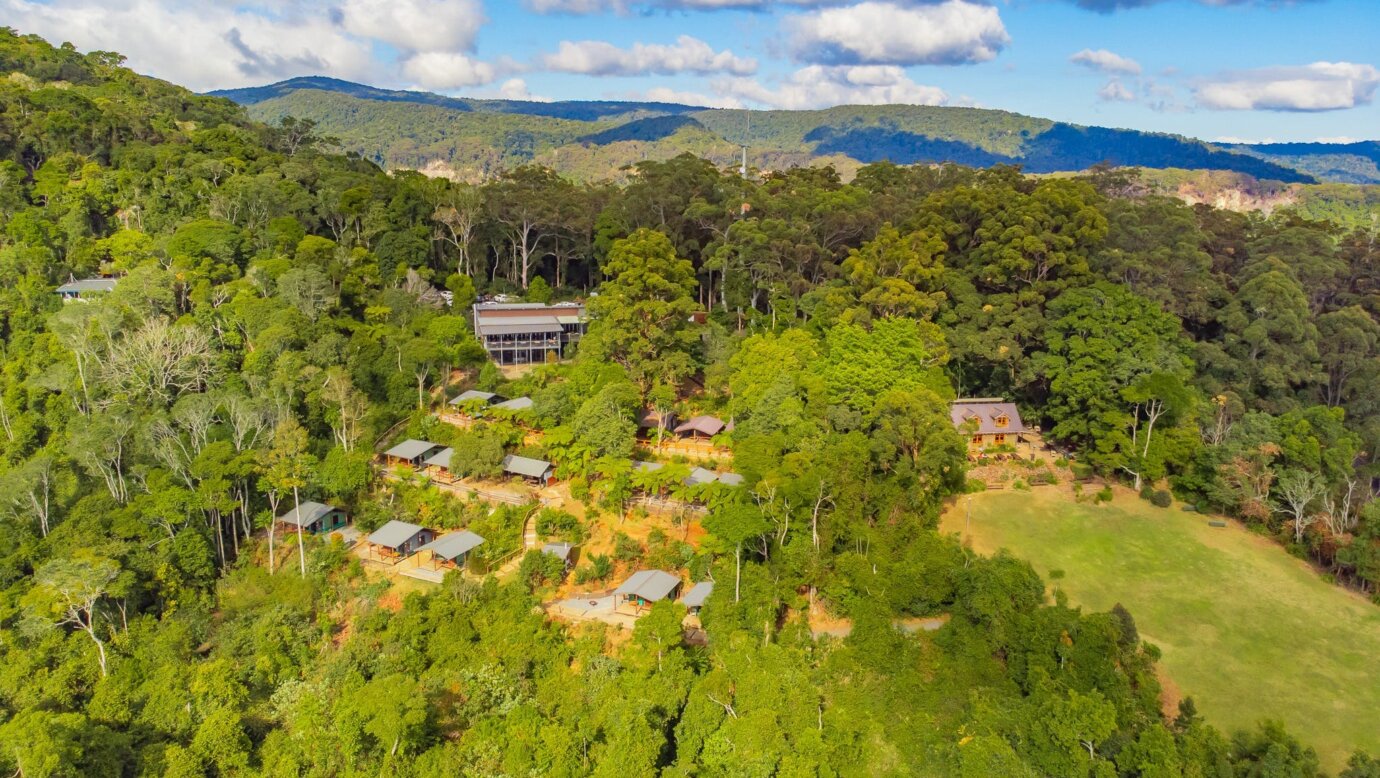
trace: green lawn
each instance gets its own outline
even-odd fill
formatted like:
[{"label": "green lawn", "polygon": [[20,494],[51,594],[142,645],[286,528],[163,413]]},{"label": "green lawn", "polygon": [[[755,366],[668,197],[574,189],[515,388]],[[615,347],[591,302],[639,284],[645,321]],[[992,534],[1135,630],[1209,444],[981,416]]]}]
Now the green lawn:
[{"label": "green lawn", "polygon": [[1227,732],[1252,726],[1261,718],[1277,718],[1318,751],[1328,769],[1337,770],[1357,746],[1380,754],[1380,608],[1326,581],[1273,544],[1238,527],[1210,528],[1204,516],[1173,509],[1159,509],[1128,495],[1103,508],[1079,504],[1057,489],[1038,489],[1033,492],[991,492],[964,497],[944,516],[943,531],[963,533],[967,522],[974,549],[988,554],[1002,548],[1030,561],[1047,582],[1050,570],[1064,570],[1065,578],[1055,582],[1075,604],[1102,611],[1121,601],[1134,615],[1143,639],[1161,647],[1163,667],[1184,695],[1192,695],[1205,717]]}]

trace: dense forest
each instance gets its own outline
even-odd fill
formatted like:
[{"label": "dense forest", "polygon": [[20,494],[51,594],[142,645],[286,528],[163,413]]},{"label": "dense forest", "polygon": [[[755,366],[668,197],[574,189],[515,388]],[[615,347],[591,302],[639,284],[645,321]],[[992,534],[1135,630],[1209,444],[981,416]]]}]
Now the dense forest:
[{"label": "dense forest", "polygon": [[[1241,518],[1346,585],[1372,595],[1380,578],[1380,503],[1373,502],[1380,413],[1372,386],[1380,366],[1380,252],[1375,233],[1283,213],[1267,220],[1145,193],[1127,170],[1056,179],[1026,177],[1018,169],[867,165],[847,184],[829,167],[740,175],[691,156],[637,165],[626,185],[576,183],[540,167],[521,167],[478,187],[382,169],[359,157],[330,153],[311,122],[253,123],[237,105],[132,74],[112,52],[82,53],[0,27],[0,772],[17,776],[639,776],[1319,776],[1317,755],[1276,724],[1222,734],[1187,701],[1162,711],[1156,647],[1141,642],[1132,613],[1076,610],[1017,558],[978,556],[935,530],[944,500],[967,489],[965,442],[948,417],[955,396],[1006,396],[1091,473]],[[310,498],[346,506],[366,530],[398,518],[513,537],[516,512],[463,503],[415,481],[379,477],[374,452],[403,436],[442,438],[481,471],[507,449],[549,457],[593,516],[628,490],[637,414],[645,408],[721,414],[743,487],[710,494],[703,541],[626,544],[617,563],[644,561],[719,582],[703,612],[704,644],[682,641],[683,605],[661,601],[629,633],[550,620],[537,607],[560,574],[534,555],[511,580],[457,574],[400,600],[336,541],[298,536],[273,549],[272,517]],[[587,300],[591,323],[575,357],[507,380],[485,357],[465,313],[480,294]],[[471,386],[535,400],[531,416],[464,431],[442,428],[431,410]],[[854,622],[847,638],[816,640],[798,615],[819,600]],[[102,275],[119,278],[110,293],[63,304],[60,283]],[[571,572],[586,581],[608,578],[612,560],[595,556]],[[934,633],[895,630],[897,619],[947,616]],[[1358,752],[1344,777],[1380,776],[1380,761]],[[548,515],[553,535],[579,540],[580,519]]]}]

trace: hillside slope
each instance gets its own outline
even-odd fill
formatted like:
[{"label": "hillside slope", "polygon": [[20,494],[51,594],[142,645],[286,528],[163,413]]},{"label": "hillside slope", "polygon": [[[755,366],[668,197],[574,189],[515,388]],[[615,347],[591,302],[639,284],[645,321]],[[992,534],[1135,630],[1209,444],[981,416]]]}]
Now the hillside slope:
[{"label": "hillside slope", "polygon": [[[1155,168],[1174,167],[1232,171],[1292,184],[1340,179],[1325,173],[1346,168],[1348,182],[1368,183],[1363,163],[1290,163],[1300,155],[1250,147],[1224,148],[1180,136],[1075,125],[989,109],[913,106],[843,106],[817,111],[759,111],[704,109],[684,105],[641,102],[533,102],[455,98],[425,93],[386,90],[315,76],[266,86],[213,93],[246,105],[254,118],[272,123],[286,115],[316,121],[324,132],[341,139],[346,150],[356,151],[388,167],[437,169],[451,167],[459,178],[474,178],[539,158],[564,173],[583,178],[616,178],[621,167],[648,159],[663,159],[690,149],[717,161],[731,160],[745,144],[752,164],[767,168],[827,159],[857,164],[888,160],[903,164],[952,162],[978,166],[1017,164],[1035,174],[1084,169],[1097,163]],[[1308,152],[1310,160],[1326,149]]]}]

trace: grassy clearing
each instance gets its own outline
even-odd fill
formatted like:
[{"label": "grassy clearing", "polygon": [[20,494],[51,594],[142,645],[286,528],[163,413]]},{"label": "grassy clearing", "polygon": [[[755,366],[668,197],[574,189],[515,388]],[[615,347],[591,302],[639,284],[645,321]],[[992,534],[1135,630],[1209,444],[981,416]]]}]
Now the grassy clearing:
[{"label": "grassy clearing", "polygon": [[1163,649],[1162,665],[1182,694],[1193,696],[1202,714],[1225,731],[1251,727],[1261,718],[1282,719],[1292,732],[1317,749],[1328,769],[1338,770],[1356,747],[1380,754],[1380,608],[1326,581],[1277,546],[1238,527],[1210,528],[1204,516],[1156,507],[1131,496],[1120,496],[1112,504],[1100,507],[1075,503],[1062,489],[1043,489],[1032,492],[991,492],[963,498],[944,516],[943,531],[962,533],[976,550],[987,554],[1002,548],[1030,561],[1047,580],[1051,570],[1065,571],[1058,584],[1075,604],[1102,611],[1121,601],[1135,617],[1142,637]]}]

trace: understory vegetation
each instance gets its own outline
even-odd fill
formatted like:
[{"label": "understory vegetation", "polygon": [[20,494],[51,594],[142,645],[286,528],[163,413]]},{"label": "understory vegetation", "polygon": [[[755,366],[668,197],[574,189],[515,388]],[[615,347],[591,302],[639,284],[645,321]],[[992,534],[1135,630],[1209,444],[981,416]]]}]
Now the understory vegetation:
[{"label": "understory vegetation", "polygon": [[[1380,251],[1374,233],[1286,216],[1266,220],[1137,194],[1118,170],[1070,179],[1030,179],[1014,168],[864,166],[848,185],[830,168],[792,169],[745,179],[690,156],[638,165],[626,186],[573,183],[544,168],[522,167],[478,187],[383,170],[361,157],[328,153],[311,122],[253,123],[236,105],[132,74],[112,52],[84,54],[0,28],[0,763],[0,772],[22,776],[729,776],[1317,776],[1317,754],[1276,723],[1224,734],[1186,704],[1166,716],[1150,648],[1123,607],[1091,614],[1050,598],[1029,564],[1006,555],[979,557],[936,531],[944,501],[966,487],[967,444],[948,413],[955,396],[1005,396],[1103,478],[1159,487],[1244,520],[1368,595],[1380,579],[1380,511],[1371,494],[1380,412],[1371,386],[1380,367]],[[522,512],[463,503],[424,485],[378,478],[372,456],[400,433],[446,437],[476,476],[493,476],[502,451],[547,455],[589,512],[621,512],[631,490],[678,489],[683,479],[634,473],[636,415],[645,408],[717,414],[735,425],[722,436],[744,485],[683,495],[706,504],[702,541],[647,543],[655,562],[717,585],[701,616],[708,645],[684,642],[681,604],[658,602],[627,632],[551,621],[538,607],[555,572],[527,562],[515,580],[453,575],[406,595],[334,540],[267,533],[275,517],[310,499],[345,506],[364,528],[400,519],[491,536],[495,555],[517,548]],[[487,361],[465,313],[480,294],[587,299],[591,323],[574,359],[507,380]],[[443,431],[432,410],[470,386],[533,399],[531,414],[464,432]],[[64,304],[55,287],[99,274],[119,278],[111,292]],[[850,620],[847,638],[814,638],[808,615],[820,607]],[[538,524],[579,543],[582,518],[546,513]],[[897,620],[948,615],[941,630],[907,634]],[[608,577],[613,562],[582,559],[572,576]],[[1380,764],[1358,753],[1345,777],[1378,776]]]}]

